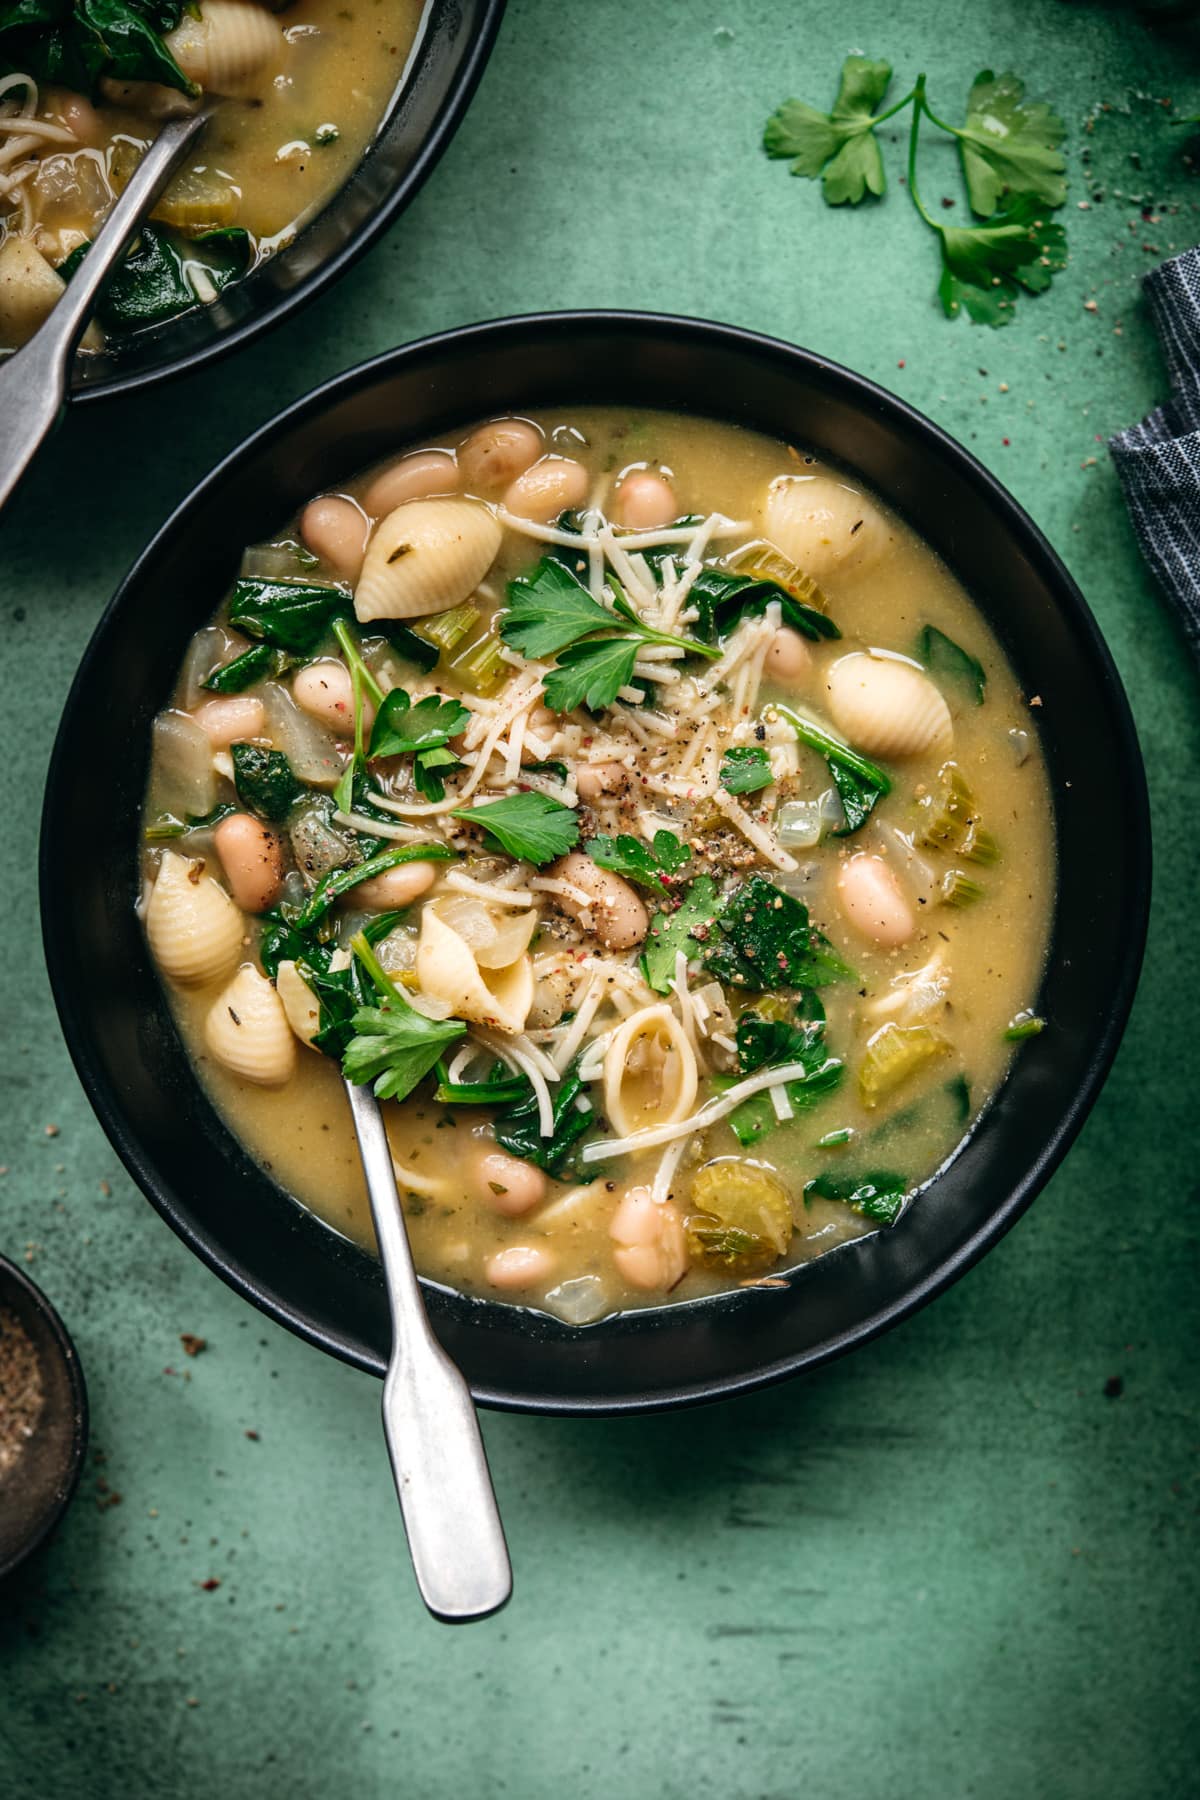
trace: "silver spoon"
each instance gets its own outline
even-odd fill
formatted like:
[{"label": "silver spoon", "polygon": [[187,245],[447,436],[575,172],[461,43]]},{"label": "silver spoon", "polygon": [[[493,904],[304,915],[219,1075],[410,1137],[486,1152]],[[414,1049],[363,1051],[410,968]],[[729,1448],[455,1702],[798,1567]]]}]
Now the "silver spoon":
[{"label": "silver spoon", "polygon": [[128,183],[95,238],[88,254],[45,321],[22,349],[0,363],[0,508],[4,505],[64,407],[73,353],[91,314],[96,295],[194,139],[209,119],[207,108],[167,122],[142,157]]},{"label": "silver spoon", "polygon": [[473,1402],[465,1380],[436,1339],[428,1321],[403,1220],[390,1149],[378,1103],[369,1088],[345,1082],[359,1146],[392,1316],[393,1340],[382,1401],[385,1435],[418,1587],[428,1610],[447,1623],[482,1618],[502,1607],[511,1594],[511,1567]]}]

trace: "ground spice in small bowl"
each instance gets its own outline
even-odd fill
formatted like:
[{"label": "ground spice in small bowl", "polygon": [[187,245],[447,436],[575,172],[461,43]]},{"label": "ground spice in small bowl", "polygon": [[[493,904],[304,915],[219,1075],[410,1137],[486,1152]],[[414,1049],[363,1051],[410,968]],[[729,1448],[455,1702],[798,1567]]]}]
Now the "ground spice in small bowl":
[{"label": "ground spice in small bowl", "polygon": [[34,1344],[18,1317],[10,1308],[0,1306],[0,1482],[17,1462],[37,1427],[45,1403],[40,1363]]}]

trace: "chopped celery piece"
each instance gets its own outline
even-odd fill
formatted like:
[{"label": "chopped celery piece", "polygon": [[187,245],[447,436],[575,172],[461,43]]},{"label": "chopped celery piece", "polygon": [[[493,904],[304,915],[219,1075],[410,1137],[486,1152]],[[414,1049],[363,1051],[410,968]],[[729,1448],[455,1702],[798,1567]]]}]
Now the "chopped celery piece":
[{"label": "chopped celery piece", "polygon": [[959,868],[953,868],[946,873],[942,880],[940,889],[942,902],[950,907],[961,908],[972,905],[983,897],[985,888]]},{"label": "chopped celery piece", "polygon": [[860,1097],[865,1108],[873,1108],[893,1093],[919,1071],[949,1052],[950,1046],[946,1039],[925,1025],[902,1027],[891,1021],[880,1028],[869,1040],[860,1066],[858,1078]]},{"label": "chopped celery piece", "polygon": [[450,660],[449,670],[466,690],[486,698],[501,685],[508,671],[502,657],[501,641],[489,631],[476,639]]},{"label": "chopped celery piece", "polygon": [[747,546],[728,559],[727,566],[736,573],[751,577],[755,580],[773,582],[786,590],[791,597],[806,606],[825,614],[828,610],[827,599],[814,579],[803,572],[770,543],[762,542]]},{"label": "chopped celery piece", "polygon": [[699,1266],[710,1270],[743,1275],[761,1273],[776,1262],[779,1254],[768,1240],[737,1227],[726,1225],[706,1214],[690,1215],[685,1224],[686,1245],[690,1260]]},{"label": "chopped celery piece", "polygon": [[435,646],[439,651],[447,653],[457,648],[481,617],[480,610],[467,602],[447,611],[422,619],[412,627],[416,634]]},{"label": "chopped celery piece", "polygon": [[854,1135],[853,1128],[845,1127],[830,1131],[817,1140],[815,1148],[831,1148],[843,1146],[849,1143]]},{"label": "chopped celery piece", "polygon": [[939,772],[940,790],[919,800],[922,817],[917,841],[924,846],[943,850],[967,860],[983,865],[995,864],[1000,854],[996,839],[983,825],[972,791],[954,762],[947,762]]},{"label": "chopped celery piece", "polygon": [[1020,1041],[1039,1034],[1045,1029],[1046,1020],[1025,1009],[1016,1015],[1004,1032],[1005,1039],[1011,1041]]},{"label": "chopped celery piece", "polygon": [[[742,1259],[765,1254],[768,1261],[774,1261],[786,1251],[794,1226],[790,1197],[781,1182],[767,1169],[744,1162],[723,1160],[702,1166],[693,1179],[690,1200],[697,1216],[689,1221],[689,1239],[694,1223],[698,1232],[708,1232],[715,1225],[738,1233],[763,1249],[755,1252],[748,1243],[742,1247]],[[702,1236],[697,1260],[704,1261],[709,1253],[724,1256],[730,1252],[727,1244],[717,1248]]]}]

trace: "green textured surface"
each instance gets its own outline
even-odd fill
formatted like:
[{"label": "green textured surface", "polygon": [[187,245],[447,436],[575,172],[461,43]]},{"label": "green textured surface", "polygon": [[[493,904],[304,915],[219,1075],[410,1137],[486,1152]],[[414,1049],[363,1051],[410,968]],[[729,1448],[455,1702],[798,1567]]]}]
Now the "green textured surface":
[{"label": "green textured surface", "polygon": [[[729,1796],[730,1800],[1176,1796],[1195,1791],[1197,1419],[1195,1304],[1196,708],[1181,639],[1139,563],[1100,438],[1160,398],[1161,369],[1136,286],[1155,254],[1193,241],[1199,193],[1147,93],[1200,103],[1195,41],[1151,32],[1127,8],[1029,0],[948,8],[929,0],[557,4],[515,0],[466,126],[417,203],[357,272],[288,327],[202,377],[72,418],[0,528],[7,912],[20,923],[0,962],[4,1089],[0,1247],[30,1263],[76,1335],[92,1389],[94,1459],[64,1527],[0,1602],[0,1793],[26,1797],[326,1795]],[[365,355],[437,328],[514,310],[590,304],[655,307],[722,318],[802,342],[877,377],[964,439],[1028,506],[1083,584],[1127,680],[1147,758],[1156,821],[1157,883],[1149,956],[1132,1027],[1103,1098],[1067,1164],[1018,1230],[953,1291],[897,1332],[820,1375],[732,1405],[648,1421],[580,1422],[490,1417],[485,1430],[516,1564],[516,1599],[500,1618],[457,1633],[431,1623],[416,1600],[380,1439],[377,1387],[263,1322],[195,1262],[130,1186],[82,1098],[54,1021],[32,934],[39,793],[60,700],[98,611],[134,554],[194,479],[278,404]],[[1065,114],[1077,149],[1085,116],[1106,101],[1090,141],[1104,201],[1090,206],[1073,157],[1070,269],[1004,333],[945,323],[932,307],[933,254],[897,189],[871,213],[836,214],[755,149],[763,117],[789,91],[821,101],[847,49],[889,55],[953,108],[978,66],[1016,64]],[[1130,192],[1181,207],[1149,224]],[[207,1337],[204,1356],[183,1358],[180,1331]]]}]

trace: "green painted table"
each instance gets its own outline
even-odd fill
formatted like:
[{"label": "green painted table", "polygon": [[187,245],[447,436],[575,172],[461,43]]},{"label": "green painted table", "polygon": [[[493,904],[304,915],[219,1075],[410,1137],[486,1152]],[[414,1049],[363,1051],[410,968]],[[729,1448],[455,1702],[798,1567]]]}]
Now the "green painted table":
[{"label": "green painted table", "polygon": [[[729,1796],[729,1800],[1178,1796],[1196,1789],[1196,1075],[1197,710],[1183,645],[1139,563],[1101,439],[1159,398],[1162,374],[1137,284],[1156,256],[1196,238],[1199,190],[1153,96],[1200,103],[1194,39],[1148,29],[1126,7],[1025,0],[948,9],[930,0],[860,0],[854,9],[790,0],[686,0],[653,6],[513,0],[489,72],[456,143],[416,204],[353,276],[288,327],[210,373],[71,419],[0,529],[7,912],[13,921],[0,967],[4,1089],[0,1245],[28,1262],[75,1332],[92,1389],[93,1447],[81,1493],[59,1534],[0,1600],[0,1792],[6,1799],[287,1795]],[[41,783],[62,696],[99,610],[132,557],[195,478],[279,404],[361,357],[442,326],[524,309],[597,304],[703,313],[799,341],[876,377],[959,435],[1010,485],[1068,559],[1114,648],[1139,720],[1157,823],[1157,888],[1149,956],[1132,1025],[1107,1091],[1065,1167],[1018,1230],[947,1296],[898,1331],[822,1374],[735,1404],[647,1421],[591,1422],[489,1417],[485,1429],[517,1569],[515,1601],[500,1618],[457,1633],[430,1622],[415,1596],[378,1427],[378,1387],[269,1326],[190,1257],[126,1180],[82,1097],[62,1044],[36,950],[34,860]],[[765,113],[790,91],[820,101],[848,49],[890,55],[904,81],[924,66],[950,109],[978,67],[1015,62],[1062,111],[1093,175],[1073,159],[1070,268],[1002,333],[946,323],[934,309],[932,250],[896,188],[882,208],[836,215],[755,148]],[[927,198],[956,193],[950,153],[930,147]],[[203,1355],[184,1356],[180,1332],[206,1337]]]}]

